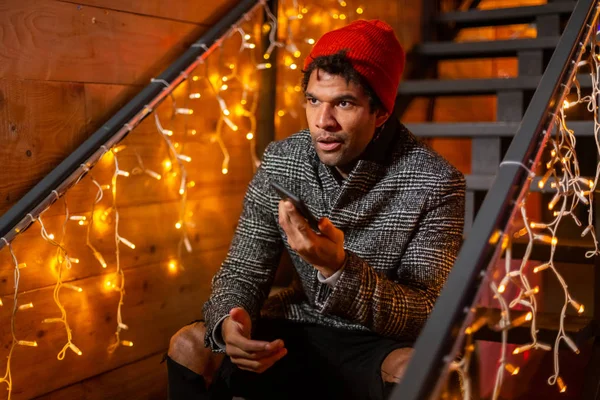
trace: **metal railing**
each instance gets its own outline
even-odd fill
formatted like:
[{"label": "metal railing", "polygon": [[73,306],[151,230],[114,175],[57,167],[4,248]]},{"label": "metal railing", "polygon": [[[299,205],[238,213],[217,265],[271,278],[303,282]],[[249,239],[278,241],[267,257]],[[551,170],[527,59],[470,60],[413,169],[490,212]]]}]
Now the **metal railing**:
[{"label": "metal railing", "polygon": [[463,245],[445,286],[430,316],[415,345],[415,351],[402,381],[394,390],[390,400],[407,400],[428,399],[434,397],[450,362],[454,360],[459,348],[462,332],[461,328],[470,310],[490,262],[499,255],[499,247],[495,241],[490,239],[498,232],[504,232],[518,209],[517,205],[530,187],[530,177],[527,170],[538,163],[544,145],[553,127],[555,116],[561,106],[573,80],[577,63],[584,51],[589,37],[597,33],[598,6],[595,0],[579,0],[525,114],[517,133],[509,148],[495,180],[484,201],[475,221],[471,232]]},{"label": "metal railing", "polygon": [[[245,15],[261,6],[266,1],[252,0],[242,0],[204,34],[182,55],[167,68],[104,124],[37,184],[22,198],[4,214],[0,218],[0,238],[4,238],[7,242],[11,242],[17,234],[23,231],[45,210],[69,189],[83,175],[97,162],[106,151],[119,142],[136,126],[154,110],[171,92],[173,88],[180,84],[219,43],[233,26],[242,20]],[[0,240],[0,250],[7,244],[4,240]]]}]

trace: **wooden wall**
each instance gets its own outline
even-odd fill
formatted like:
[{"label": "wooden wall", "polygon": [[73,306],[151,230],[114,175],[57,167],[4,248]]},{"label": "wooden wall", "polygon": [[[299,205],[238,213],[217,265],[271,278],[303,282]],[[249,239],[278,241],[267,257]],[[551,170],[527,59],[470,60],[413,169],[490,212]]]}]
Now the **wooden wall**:
[{"label": "wooden wall", "polygon": [[[52,296],[58,275],[54,248],[42,240],[38,223],[33,225],[13,242],[19,262],[27,262],[19,281],[19,304],[33,303],[34,308],[16,313],[16,338],[38,342],[38,348],[17,346],[12,357],[13,399],[47,398],[58,399],[112,399],[129,398],[162,399],[166,397],[166,367],[159,362],[172,334],[183,325],[201,316],[201,305],[209,294],[210,279],[226,253],[240,210],[245,187],[253,172],[249,142],[240,135],[224,137],[232,157],[228,175],[221,175],[222,156],[217,145],[209,140],[215,123],[199,117],[181,122],[171,119],[171,105],[167,100],[159,111],[165,127],[180,131],[187,126],[199,129],[197,136],[174,137],[193,159],[187,170],[196,184],[189,192],[188,210],[197,226],[189,229],[194,250],[174,271],[167,266],[175,258],[179,234],[175,227],[179,208],[178,177],[169,175],[162,165],[169,153],[150,118],[126,138],[127,147],[118,157],[121,168],[130,171],[137,165],[136,151],[147,167],[164,175],[160,182],[142,174],[118,179],[118,207],[120,211],[120,234],[136,244],[136,251],[121,246],[121,264],[126,274],[123,320],[129,327],[120,338],[134,342],[134,347],[121,347],[111,354],[106,350],[114,338],[119,294],[106,288],[106,281],[115,279],[114,218],[105,223],[96,221],[91,237],[94,245],[105,257],[109,268],[103,269],[85,245],[86,228],[69,221],[65,242],[69,255],[82,261],[62,273],[62,280],[82,288],[81,294],[64,288],[59,292],[73,335],[73,342],[84,352],[80,357],[68,350],[63,361],[56,358],[67,339],[63,324],[42,324],[42,319],[61,316]],[[120,107],[169,64],[234,4],[234,0],[219,0],[210,2],[153,0],[135,1],[105,0],[60,1],[51,0],[5,0],[0,5],[0,216]],[[7,249],[0,251],[0,297],[5,306],[0,307],[0,359],[5,361],[11,342],[10,325],[14,279],[12,263]],[[96,190],[87,176],[65,196],[71,214],[90,214]],[[59,237],[66,212],[62,198],[42,216],[48,231]],[[114,165],[108,156],[91,173],[101,184],[109,184]],[[110,190],[97,207],[105,210],[110,204]],[[8,397],[4,384],[0,383],[0,398]],[[197,103],[211,113],[216,105]],[[0,362],[0,377],[5,373],[4,361]]]}]

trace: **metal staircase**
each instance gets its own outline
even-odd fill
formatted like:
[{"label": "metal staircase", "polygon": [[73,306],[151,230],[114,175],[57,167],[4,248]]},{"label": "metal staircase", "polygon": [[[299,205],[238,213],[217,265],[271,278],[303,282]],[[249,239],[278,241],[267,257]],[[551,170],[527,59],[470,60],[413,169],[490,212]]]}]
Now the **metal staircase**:
[{"label": "metal staircase", "polygon": [[[488,265],[482,261],[492,256],[480,237],[489,237],[491,225],[501,230],[508,221],[500,215],[481,216],[481,224],[473,224],[486,195],[493,185],[499,186],[498,169],[519,130],[533,129],[532,125],[525,126],[524,117],[537,89],[566,28],[577,3],[573,1],[556,1],[544,5],[486,10],[474,9],[433,14],[429,17],[431,22],[425,42],[415,48],[410,57],[422,66],[413,68],[399,90],[396,105],[397,114],[400,118],[413,97],[428,97],[430,104],[430,115],[436,99],[445,96],[469,96],[496,95],[496,121],[439,123],[433,121],[405,124],[415,135],[424,138],[470,138],[472,145],[471,174],[467,175],[467,193],[465,227],[466,242],[442,295],[416,346],[417,359],[411,365],[404,381],[394,393],[392,399],[427,399],[434,391],[434,383],[443,373],[443,365],[447,365],[455,342],[460,341],[459,327],[466,317],[462,310],[471,307],[476,292]],[[580,343],[593,341],[592,356],[583,390],[583,399],[600,399],[597,386],[600,381],[600,331],[597,323],[600,319],[600,273],[596,272],[588,287],[593,293],[593,311],[585,316],[569,316],[565,321],[565,329]],[[436,80],[436,71],[429,66],[445,60],[483,59],[515,56],[518,62],[518,76],[509,78]],[[487,27],[515,24],[534,24],[537,31],[537,38],[470,42],[453,42],[453,38],[462,28]],[[556,250],[555,261],[599,265],[598,256],[591,260],[583,256],[593,245],[567,226],[560,233],[567,240],[562,240]],[[568,126],[576,132],[578,149],[585,155],[586,147],[595,149],[593,121],[575,118]],[[558,329],[557,314],[540,312],[538,324],[540,337],[551,339]],[[530,329],[526,324],[509,332],[509,343],[526,343]],[[539,188],[538,177],[527,183],[531,191],[538,191],[545,205],[553,192],[548,185]],[[500,333],[483,326],[473,338],[477,340],[500,341]],[[594,157],[580,157],[582,171],[590,175],[595,175],[597,160],[594,152]],[[495,202],[496,210],[506,210],[514,206],[514,199],[485,199],[490,204]],[[492,321],[500,318],[500,309],[476,308],[475,315],[487,314]],[[536,246],[531,260],[546,260],[550,247]],[[583,91],[591,88],[592,83],[589,75],[578,75],[578,80]],[[517,258],[525,252],[525,243],[515,243],[513,256]],[[586,5],[579,4],[580,22]],[[594,1],[588,1],[589,9],[593,8]],[[596,229],[600,226],[596,215]]]}]

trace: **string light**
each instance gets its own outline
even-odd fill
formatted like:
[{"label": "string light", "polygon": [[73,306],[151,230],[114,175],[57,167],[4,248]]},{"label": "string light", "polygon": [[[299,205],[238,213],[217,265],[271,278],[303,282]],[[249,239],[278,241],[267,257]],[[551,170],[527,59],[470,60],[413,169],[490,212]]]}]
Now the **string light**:
[{"label": "string light", "polygon": [[[182,153],[184,142],[172,144],[170,138],[181,135],[179,130],[158,129],[169,148],[169,159],[162,165],[169,174],[159,173],[145,167],[139,154],[133,150],[138,160],[137,166],[130,171],[120,170],[117,155],[125,151],[130,152],[131,148],[124,144],[113,145],[110,149],[104,148],[106,153],[113,158],[115,170],[110,184],[100,184],[88,171],[96,162],[93,157],[85,165],[84,171],[89,174],[82,174],[72,186],[77,185],[84,176],[90,176],[90,180],[97,190],[90,212],[70,215],[65,201],[65,219],[59,241],[54,234],[47,232],[41,217],[30,218],[40,224],[43,239],[57,249],[53,259],[58,275],[54,293],[54,300],[60,311],[60,317],[43,318],[43,323],[63,323],[68,340],[56,358],[63,360],[68,349],[80,357],[84,352],[72,341],[72,333],[67,320],[66,312],[59,298],[59,291],[64,288],[80,294],[84,289],[74,284],[61,281],[64,269],[80,262],[78,258],[69,256],[63,244],[67,228],[67,221],[73,221],[79,226],[86,226],[86,245],[102,269],[109,268],[105,257],[94,245],[92,239],[95,233],[100,234],[109,217],[114,224],[116,274],[106,281],[105,287],[120,294],[117,312],[117,327],[114,341],[109,348],[111,352],[120,346],[133,347],[132,341],[121,340],[121,332],[129,328],[122,321],[121,311],[123,306],[125,278],[120,261],[120,244],[135,250],[136,237],[126,238],[119,233],[119,211],[117,207],[117,177],[147,176],[157,181],[166,180],[177,174],[180,180],[178,193],[181,197],[180,216],[176,224],[183,234],[178,247],[191,253],[192,247],[186,228],[193,225],[187,218],[186,205],[187,189],[196,186],[193,181],[187,182],[187,174],[181,162],[193,162],[191,157]],[[224,97],[216,95],[221,111],[216,134],[211,136],[212,142],[218,144],[223,154],[222,174],[228,174],[230,157],[222,137],[223,130],[231,129],[234,133],[239,131],[249,142],[254,169],[261,163],[256,156],[256,112],[258,104],[258,94],[254,77],[238,77],[235,63],[223,64],[232,73],[222,77],[218,87],[235,110],[235,118],[231,113]],[[277,27],[280,22],[269,9],[265,1],[251,11],[262,7],[267,17],[262,26],[262,32],[269,35],[269,42],[265,52],[257,55],[260,61],[269,60],[275,49],[280,47],[296,60],[307,53],[304,48],[299,49],[293,37],[290,22],[303,19],[309,10],[305,7],[300,8],[294,0],[295,12],[281,18],[287,25],[287,35],[284,43],[277,40]],[[14,319],[16,311],[24,311],[33,308],[32,302],[17,306],[18,270],[26,267],[26,263],[18,263],[9,242],[5,242],[15,261],[15,297],[13,315],[11,319],[12,343],[8,358],[6,375],[0,382],[7,382],[9,399],[12,391],[12,381],[10,375],[10,365],[13,348],[17,345],[36,347],[38,342],[17,339],[14,334]],[[250,42],[253,36],[242,31],[243,45],[239,52],[249,52],[251,56],[257,45]],[[181,118],[193,115],[195,110],[190,107],[176,107],[173,101],[173,117]],[[157,102],[146,106],[142,117],[125,125],[131,131],[146,116],[154,111]],[[98,209],[106,189],[112,192],[112,203],[110,207]],[[239,109],[238,103],[230,99],[231,94],[237,93],[236,81],[240,83],[243,91]],[[273,62],[255,62],[254,71],[259,72],[273,67]],[[186,94],[188,100],[202,99],[206,93],[196,89]],[[184,270],[181,263],[174,262],[169,264],[169,271]],[[198,82],[204,78],[196,74],[192,75],[190,70],[191,82]],[[285,65],[291,70],[298,70],[299,66],[293,61]],[[301,42],[303,46],[313,45],[316,40],[309,38]],[[197,130],[187,128],[181,132],[196,136]],[[168,86],[165,95],[172,95],[173,87]],[[284,107],[286,113],[294,117],[294,111]],[[301,93],[300,86],[295,86],[294,93]],[[249,126],[242,124],[241,119],[247,119]],[[156,123],[159,128],[158,116],[155,112]],[[238,30],[237,25],[230,32]]]},{"label": "string light", "polygon": [[[507,330],[525,323],[530,324],[530,342],[515,348],[511,353],[516,356],[533,350],[552,351],[554,355],[554,373],[548,379],[548,384],[557,386],[560,393],[564,393],[567,387],[560,375],[559,349],[561,341],[577,355],[580,351],[574,341],[566,334],[564,325],[567,308],[571,307],[581,315],[585,310],[585,306],[574,299],[568,289],[567,283],[554,265],[554,256],[558,242],[557,233],[563,218],[571,218],[581,230],[581,236],[590,235],[595,248],[585,253],[586,258],[590,258],[600,254],[599,246],[594,229],[594,212],[592,196],[600,175],[600,161],[597,165],[595,174],[593,178],[581,176],[575,147],[576,139],[573,130],[568,128],[565,111],[579,104],[585,104],[589,112],[593,113],[595,139],[598,153],[600,153],[600,128],[597,102],[600,94],[600,58],[593,52],[598,50],[598,46],[593,45],[591,54],[584,60],[576,63],[578,67],[589,65],[591,70],[592,92],[589,96],[581,96],[580,86],[575,72],[572,87],[576,89],[577,99],[573,101],[564,100],[555,117],[556,135],[549,135],[550,160],[539,164],[547,169],[537,184],[540,189],[544,189],[548,183],[555,192],[548,204],[548,209],[552,211],[553,219],[549,221],[532,221],[528,216],[525,201],[521,202],[519,206],[523,227],[513,228],[515,233],[506,232],[507,245],[503,246],[504,254],[504,272],[501,276],[499,286],[492,280],[490,286],[501,309],[501,319],[499,326],[502,332],[502,347],[492,399],[498,399],[505,371],[514,376],[521,368],[506,362]],[[529,281],[530,259],[533,247],[536,243],[543,243],[550,246],[550,258],[532,269],[533,274],[552,273],[561,286],[564,296],[564,301],[558,321],[559,326],[553,346],[539,342],[537,338],[538,329],[536,324],[537,308],[536,298],[540,292],[539,286],[532,286]],[[470,392],[468,373],[468,359],[472,353],[467,349],[471,342],[471,335],[466,335],[464,355],[461,360],[450,363],[450,370],[458,370],[463,378],[463,399],[469,399],[465,394]],[[527,246],[518,269],[512,270],[512,244],[510,239],[528,237]],[[587,207],[588,219],[584,225],[576,216],[574,211],[579,206]],[[509,304],[504,300],[508,285],[513,285],[518,292]],[[529,310],[515,318],[510,320],[510,310],[518,306]],[[479,325],[477,320],[466,326],[465,334],[476,330]],[[591,46],[582,46],[588,50]],[[513,221],[513,226],[517,225],[517,221]],[[561,173],[557,175],[558,167]]]}]

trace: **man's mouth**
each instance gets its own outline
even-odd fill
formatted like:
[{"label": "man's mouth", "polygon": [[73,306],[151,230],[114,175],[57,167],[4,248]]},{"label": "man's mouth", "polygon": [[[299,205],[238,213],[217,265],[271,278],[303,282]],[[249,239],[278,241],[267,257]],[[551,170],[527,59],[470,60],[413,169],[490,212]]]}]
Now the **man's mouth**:
[{"label": "man's mouth", "polygon": [[319,138],[321,139],[317,139],[317,144],[318,148],[324,151],[328,151],[329,152],[338,150],[341,146],[343,142],[334,138]]}]

